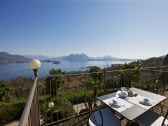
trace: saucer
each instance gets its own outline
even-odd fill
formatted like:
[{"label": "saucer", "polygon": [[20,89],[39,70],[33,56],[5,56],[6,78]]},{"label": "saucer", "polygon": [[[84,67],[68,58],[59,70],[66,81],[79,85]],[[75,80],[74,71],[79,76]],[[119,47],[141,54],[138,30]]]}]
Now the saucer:
[{"label": "saucer", "polygon": [[147,106],[151,106],[152,105],[150,101],[148,100],[150,99],[145,99],[147,98],[144,99],[139,101],[139,103]]},{"label": "saucer", "polygon": [[117,101],[113,100],[114,101],[109,102],[109,105],[112,107],[116,108],[120,108],[120,107]]},{"label": "saucer", "polygon": [[113,100],[109,102],[109,104],[110,106],[118,104],[117,103],[117,101],[115,100]]}]

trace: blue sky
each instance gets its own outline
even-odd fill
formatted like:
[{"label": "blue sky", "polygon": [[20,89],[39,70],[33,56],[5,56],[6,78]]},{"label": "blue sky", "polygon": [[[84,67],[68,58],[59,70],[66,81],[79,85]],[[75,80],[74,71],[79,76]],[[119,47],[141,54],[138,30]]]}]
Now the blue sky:
[{"label": "blue sky", "polygon": [[37,55],[40,54],[50,56],[58,56],[67,55],[71,53],[84,53],[90,56],[94,56],[94,57],[106,55],[125,58],[146,58],[156,56],[164,55],[168,53],[168,2],[165,0],[146,1],[134,0],[85,0],[24,0],[24,2],[20,0],[0,0],[0,51],[5,51],[14,54],[33,54]]}]

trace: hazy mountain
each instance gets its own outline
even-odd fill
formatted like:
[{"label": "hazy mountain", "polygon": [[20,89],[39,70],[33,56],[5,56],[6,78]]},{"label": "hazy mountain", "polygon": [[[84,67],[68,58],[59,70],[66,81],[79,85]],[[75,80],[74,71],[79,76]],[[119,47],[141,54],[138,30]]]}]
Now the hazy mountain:
[{"label": "hazy mountain", "polygon": [[71,54],[67,56],[57,57],[56,57],[51,60],[61,60],[74,61],[89,61],[90,58],[85,54]]},{"label": "hazy mountain", "polygon": [[110,56],[106,55],[107,56],[98,57],[94,57],[90,58],[90,60],[95,61],[127,61],[136,60],[134,59],[120,58]]},{"label": "hazy mountain", "polygon": [[83,54],[71,54],[67,56],[55,57],[55,58],[47,56],[39,55],[23,55],[25,56],[17,55],[12,55],[8,53],[4,52],[0,52],[0,63],[10,63],[23,62],[27,62],[31,59],[38,59],[42,61],[55,61],[59,60],[58,61],[62,60],[73,61],[122,61],[135,60],[133,59],[125,59],[113,57],[107,55],[102,57],[90,57],[85,54],[81,53]]},{"label": "hazy mountain", "polygon": [[114,60],[112,61],[119,60],[121,59],[119,58],[113,57],[106,55],[107,56],[97,57],[92,57],[91,60],[94,61],[92,60],[99,61],[110,61]]},{"label": "hazy mountain", "polygon": [[89,61],[91,59],[85,54],[71,54],[66,57],[64,57],[64,60],[71,61]]},{"label": "hazy mountain", "polygon": [[31,59],[38,59],[42,61],[44,60],[48,60],[52,59],[52,57],[40,55],[24,55],[24,57]]},{"label": "hazy mountain", "polygon": [[124,61],[135,60],[133,59],[127,59],[112,57],[107,55],[102,57],[90,57],[85,54],[81,53],[83,54],[71,54],[67,56],[56,57],[54,58],[46,56],[38,55],[25,55],[26,57],[31,59],[36,58],[42,61],[45,60],[53,60],[53,61],[57,60],[61,60],[74,61]]},{"label": "hazy mountain", "polygon": [[67,56],[63,56],[59,57],[55,57],[50,60],[65,60]]},{"label": "hazy mountain", "polygon": [[14,55],[4,52],[0,52],[0,64],[9,63],[20,63],[27,62],[31,59],[29,59],[23,56],[19,55]]},{"label": "hazy mountain", "polygon": [[124,58],[126,59],[113,57],[107,55],[102,57],[90,57],[85,54],[81,53],[83,54],[71,54],[67,56],[65,56],[54,58],[54,60],[60,60],[75,61],[127,61],[136,60],[134,59],[128,59]]},{"label": "hazy mountain", "polygon": [[138,60],[140,61],[140,65],[143,67],[155,67],[153,66],[157,67],[155,66],[161,66],[168,65],[168,54],[166,55],[165,55],[157,57],[151,57],[147,59],[143,60]]}]

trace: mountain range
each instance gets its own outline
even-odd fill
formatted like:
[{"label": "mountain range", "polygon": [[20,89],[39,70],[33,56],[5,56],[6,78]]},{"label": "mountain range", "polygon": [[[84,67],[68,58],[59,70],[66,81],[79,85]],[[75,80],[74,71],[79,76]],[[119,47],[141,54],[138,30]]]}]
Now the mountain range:
[{"label": "mountain range", "polygon": [[32,55],[30,56],[26,55],[24,56],[31,59],[34,58],[44,61],[42,60],[54,60],[52,61],[59,60],[74,61],[130,61],[135,59],[126,59],[113,57],[109,56],[97,57],[90,57],[83,53],[79,54],[70,54],[67,56],[55,57],[51,57],[39,55],[34,55],[33,57]]},{"label": "mountain range", "polygon": [[21,63],[30,61],[32,59],[38,59],[42,61],[58,61],[62,60],[73,61],[130,61],[135,59],[127,59],[117,58],[109,56],[97,57],[90,57],[85,54],[81,53],[83,54],[71,54],[67,56],[56,57],[52,57],[40,55],[13,55],[6,52],[0,52],[0,64],[11,63]]},{"label": "mountain range", "polygon": [[30,61],[30,59],[20,55],[14,55],[4,52],[0,52],[0,64],[11,63],[22,63]]}]

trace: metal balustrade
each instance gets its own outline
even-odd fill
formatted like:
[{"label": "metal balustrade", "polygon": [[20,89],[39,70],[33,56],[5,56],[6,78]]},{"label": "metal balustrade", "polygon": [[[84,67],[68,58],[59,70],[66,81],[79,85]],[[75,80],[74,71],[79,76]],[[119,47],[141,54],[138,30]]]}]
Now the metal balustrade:
[{"label": "metal balustrade", "polygon": [[[92,112],[88,109],[88,104],[86,100],[85,101],[85,96],[89,95],[94,98],[99,95],[107,94],[117,90],[121,87],[129,87],[133,86],[147,90],[156,91],[157,88],[163,85],[167,86],[168,80],[166,80],[167,74],[160,77],[161,73],[167,73],[167,71],[163,71],[162,69],[158,69],[159,67],[141,68],[121,70],[113,70],[109,71],[105,70],[101,72],[85,73],[70,74],[58,75],[49,76],[42,79],[40,89],[39,95],[42,97],[40,103],[41,112],[40,113],[41,117],[43,117],[43,123],[40,125],[59,125],[65,122],[69,125],[75,125],[81,122],[82,119],[81,114],[84,118],[85,112],[88,116],[88,112]],[[20,121],[19,126],[39,126],[40,122],[38,98],[37,85],[37,78],[36,78],[25,107],[22,117]],[[54,106],[51,108],[48,106],[49,102],[53,102]],[[93,91],[95,86],[96,86],[97,91]],[[99,107],[101,104],[97,101],[96,101]]]}]

